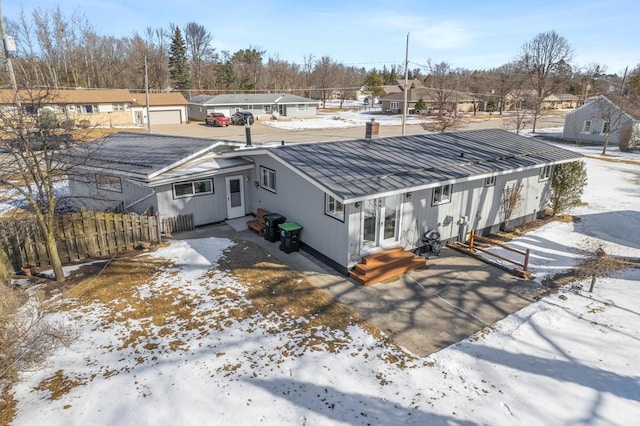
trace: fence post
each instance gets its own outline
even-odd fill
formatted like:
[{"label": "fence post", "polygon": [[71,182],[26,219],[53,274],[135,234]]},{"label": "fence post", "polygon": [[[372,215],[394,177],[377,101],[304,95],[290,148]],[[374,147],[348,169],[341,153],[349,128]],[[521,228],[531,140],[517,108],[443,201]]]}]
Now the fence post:
[{"label": "fence post", "polygon": [[471,252],[472,250],[473,252],[474,248],[475,230],[473,228],[470,233],[470,239],[469,248]]},{"label": "fence post", "polygon": [[155,214],[156,222],[157,241],[158,245],[159,244],[162,242],[161,239],[161,225],[160,220],[159,213],[157,213]]},{"label": "fence post", "polygon": [[529,259],[530,251],[531,250],[527,248],[525,252],[524,262],[523,267],[524,271],[527,271]]}]

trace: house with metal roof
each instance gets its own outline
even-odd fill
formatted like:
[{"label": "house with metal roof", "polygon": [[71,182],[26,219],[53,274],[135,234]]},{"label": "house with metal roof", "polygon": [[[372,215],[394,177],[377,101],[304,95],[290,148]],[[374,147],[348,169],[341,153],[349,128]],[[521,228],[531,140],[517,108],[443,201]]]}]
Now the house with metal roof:
[{"label": "house with metal roof", "polygon": [[533,219],[544,210],[553,166],[579,159],[581,155],[547,143],[500,130],[470,131],[291,145],[238,150],[222,154],[227,158],[245,158],[253,163],[247,209],[255,213],[259,208],[281,215],[303,227],[300,239],[304,248],[322,259],[336,269],[345,273],[366,255],[391,246],[415,248],[426,231],[436,229],[444,240],[464,239],[471,229],[481,232],[497,231],[503,221],[503,194],[506,188],[521,185],[522,201],[512,216],[511,223],[516,224]]},{"label": "house with metal roof", "polygon": [[189,119],[203,121],[209,113],[219,112],[230,118],[235,112],[244,111],[252,112],[258,119],[275,117],[306,118],[316,117],[319,101],[314,100],[291,94],[252,94],[222,94],[213,96],[209,95],[199,95],[188,99],[188,111]]},{"label": "house with metal roof", "polygon": [[192,215],[194,225],[203,225],[247,215],[245,188],[253,170],[253,164],[243,158],[222,158],[221,153],[244,146],[244,143],[200,138],[122,132],[113,134],[88,144],[79,145],[60,154],[59,160],[68,165],[67,171],[72,205],[77,208],[83,207],[92,210],[107,210],[157,214],[163,219]]},{"label": "house with metal roof", "polygon": [[566,114],[562,137],[564,139],[581,143],[602,144],[608,137],[608,143],[619,144],[621,139],[625,136],[625,131],[628,131],[628,135],[633,143],[640,144],[640,100],[636,97],[628,97],[612,94],[597,96],[578,108]]}]

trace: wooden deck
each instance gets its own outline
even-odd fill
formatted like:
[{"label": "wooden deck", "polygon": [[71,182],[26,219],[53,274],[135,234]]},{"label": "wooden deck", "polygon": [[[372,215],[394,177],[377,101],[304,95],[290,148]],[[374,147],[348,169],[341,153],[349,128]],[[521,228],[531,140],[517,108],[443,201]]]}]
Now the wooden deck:
[{"label": "wooden deck", "polygon": [[363,257],[360,262],[350,271],[349,276],[364,285],[369,285],[385,281],[394,279],[410,271],[422,268],[426,265],[426,260],[401,247],[395,247],[368,255]]}]

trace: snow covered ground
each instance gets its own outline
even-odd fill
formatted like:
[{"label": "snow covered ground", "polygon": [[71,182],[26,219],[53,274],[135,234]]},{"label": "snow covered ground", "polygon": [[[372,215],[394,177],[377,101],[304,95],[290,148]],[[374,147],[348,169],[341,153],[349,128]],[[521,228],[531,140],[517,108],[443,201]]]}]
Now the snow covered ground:
[{"label": "snow covered ground", "polygon": [[[598,282],[593,294],[574,286],[564,288],[504,319],[491,328],[427,357],[417,359],[377,340],[360,327],[351,326],[343,333],[320,328],[315,332],[327,342],[344,342],[343,348],[331,351],[328,346],[309,350],[290,329],[310,318],[291,318],[275,315],[253,317],[206,330],[190,329],[177,321],[170,333],[155,333],[153,357],[134,346],[121,347],[116,343],[127,330],[104,322],[104,307],[97,304],[88,310],[56,314],[55,319],[77,318],[82,333],[71,348],[56,351],[42,368],[22,375],[14,390],[18,404],[17,425],[95,425],[200,424],[243,425],[266,424],[320,425],[349,424],[549,425],[568,424],[621,425],[637,424],[640,417],[640,304],[640,270],[631,270]],[[571,212],[582,220],[574,223],[552,223],[512,242],[533,249],[532,267],[538,279],[569,269],[594,246],[602,245],[607,253],[640,257],[640,166],[586,158],[589,180],[583,199],[587,204]],[[197,311],[205,322],[245,302],[242,298],[212,299],[208,296],[223,288],[229,294],[242,294],[243,285],[216,269],[218,257],[233,242],[214,238],[174,242],[151,256],[171,260],[177,264],[138,290],[140,299],[177,289],[183,297],[198,299]],[[58,373],[79,384],[54,400],[48,390],[35,386]],[[169,350],[177,333],[191,344],[184,350]],[[154,327],[147,321],[129,321],[128,330]],[[580,148],[581,152],[597,155],[598,149]],[[612,149],[613,156],[629,157]]]}]

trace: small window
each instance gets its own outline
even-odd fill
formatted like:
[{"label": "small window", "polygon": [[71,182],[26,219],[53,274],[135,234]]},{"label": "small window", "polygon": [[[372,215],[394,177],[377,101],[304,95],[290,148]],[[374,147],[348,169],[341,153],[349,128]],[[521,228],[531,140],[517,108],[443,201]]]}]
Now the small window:
[{"label": "small window", "polygon": [[397,101],[391,101],[390,104],[390,109],[399,109],[399,102]]},{"label": "small window", "polygon": [[439,187],[433,189],[433,198],[432,205],[435,205],[447,203],[451,201],[451,193],[452,185],[450,184]]},{"label": "small window", "polygon": [[120,177],[107,175],[97,174],[96,179],[97,188],[103,190],[118,192],[122,192],[121,179]]},{"label": "small window", "polygon": [[495,186],[496,182],[496,176],[490,176],[485,179],[485,187],[488,187]]},{"label": "small window", "polygon": [[606,120],[603,124],[602,130],[602,134],[609,134],[610,132],[610,123],[607,121]]},{"label": "small window", "polygon": [[325,214],[335,218],[341,221],[344,221],[344,208],[343,203],[339,202],[333,197],[329,195],[325,194]]},{"label": "small window", "polygon": [[298,110],[303,111],[307,109],[307,105],[305,104],[298,104],[297,107]]},{"label": "small window", "polygon": [[116,111],[124,111],[125,109],[125,105],[123,104],[113,104],[113,110]]},{"label": "small window", "polygon": [[540,181],[544,181],[550,179],[551,176],[552,166],[545,166],[545,167],[541,169],[540,173],[539,178]]},{"label": "small window", "polygon": [[77,105],[76,107],[76,111],[80,114],[91,114],[98,113],[98,105],[86,104],[88,105]]},{"label": "small window", "polygon": [[173,185],[174,198],[180,198],[193,196],[198,195],[204,195],[213,193],[213,181],[210,179],[196,181],[177,183]]},{"label": "small window", "polygon": [[263,112],[266,114],[271,114],[272,108],[271,110],[271,105],[263,105]]},{"label": "small window", "polygon": [[260,165],[260,186],[263,188],[272,192],[276,192],[276,175],[275,171],[264,167]]},{"label": "small window", "polygon": [[584,122],[583,133],[589,133],[591,129],[591,123],[593,123],[589,120],[587,120]]}]

